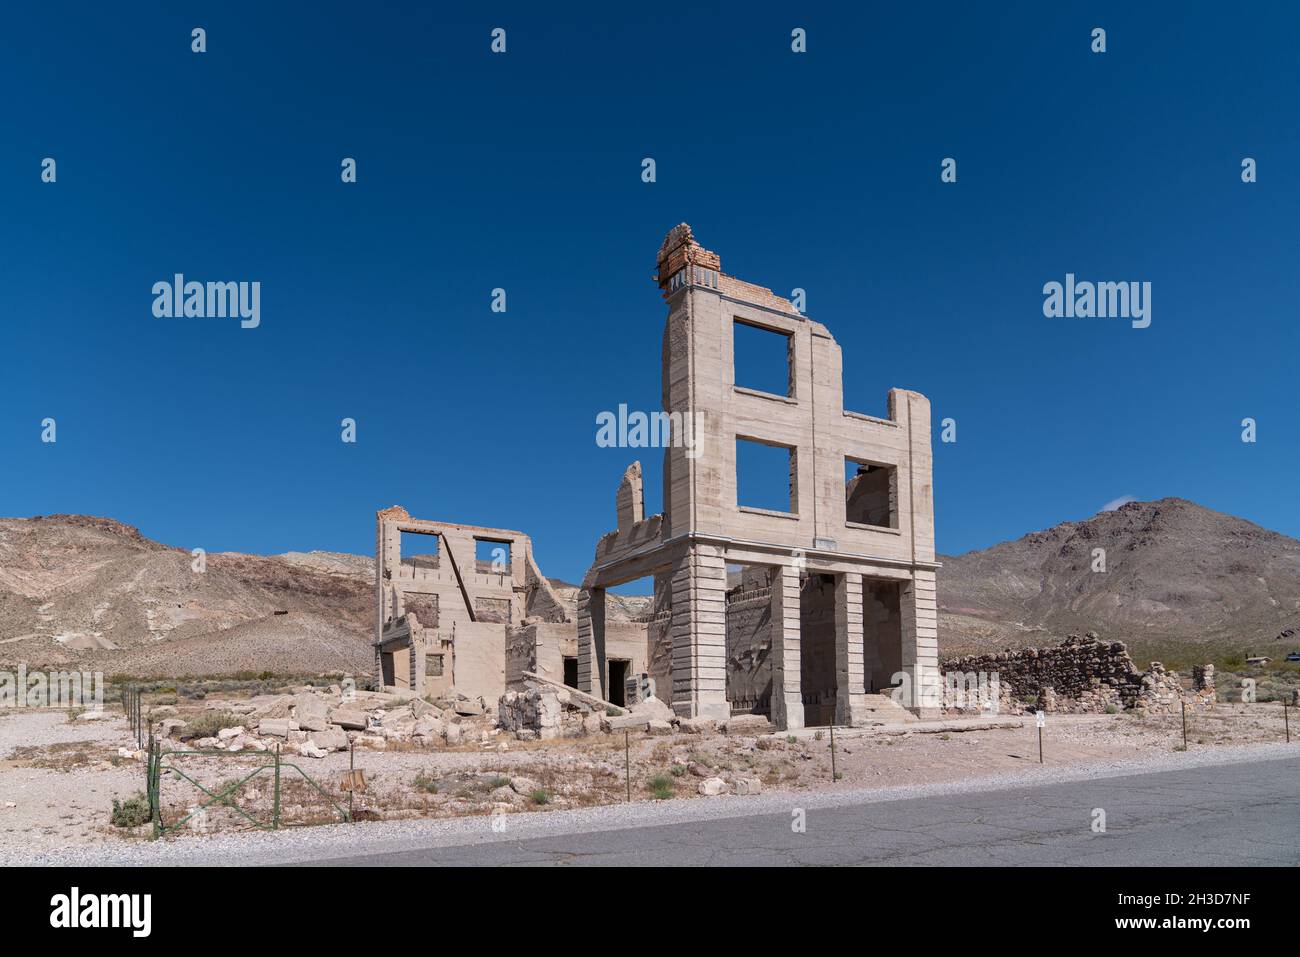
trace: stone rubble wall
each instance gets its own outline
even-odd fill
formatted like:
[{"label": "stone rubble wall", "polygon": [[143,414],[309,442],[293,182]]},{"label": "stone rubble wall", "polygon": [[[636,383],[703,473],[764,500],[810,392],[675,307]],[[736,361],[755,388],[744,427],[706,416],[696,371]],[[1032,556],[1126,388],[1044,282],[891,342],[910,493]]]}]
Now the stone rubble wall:
[{"label": "stone rubble wall", "polygon": [[1111,710],[1138,709],[1155,714],[1180,713],[1184,701],[1197,710],[1212,707],[1215,699],[1213,664],[1193,668],[1193,689],[1185,690],[1177,673],[1168,671],[1156,660],[1145,673],[1137,669],[1123,642],[1104,642],[1093,631],[1084,636],[1071,635],[1059,646],[963,656],[946,661],[941,669],[944,674],[944,709],[953,712],[987,710],[987,699],[963,702],[959,693],[955,695],[951,676],[997,675],[998,710],[1004,713],[1021,713],[1027,708],[1066,713],[1103,713]]}]

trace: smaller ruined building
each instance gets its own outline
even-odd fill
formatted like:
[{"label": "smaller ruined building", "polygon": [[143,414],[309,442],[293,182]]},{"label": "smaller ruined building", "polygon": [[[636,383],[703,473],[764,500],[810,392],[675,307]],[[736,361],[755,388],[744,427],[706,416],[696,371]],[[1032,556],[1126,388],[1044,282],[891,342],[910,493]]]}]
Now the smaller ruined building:
[{"label": "smaller ruined building", "polygon": [[[377,512],[375,666],[381,688],[436,697],[458,694],[492,703],[508,689],[521,689],[528,674],[577,687],[577,626],[559,595],[537,567],[530,537],[521,531],[416,519],[399,506]],[[648,671],[645,621],[611,621],[608,629],[609,650],[620,681],[609,693],[615,704],[624,704],[625,680]]]}]

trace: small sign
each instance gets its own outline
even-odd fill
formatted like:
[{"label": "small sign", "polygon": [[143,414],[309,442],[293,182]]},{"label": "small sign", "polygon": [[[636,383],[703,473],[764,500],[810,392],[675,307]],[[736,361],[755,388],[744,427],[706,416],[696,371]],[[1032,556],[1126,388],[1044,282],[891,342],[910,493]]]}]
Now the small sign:
[{"label": "small sign", "polygon": [[1039,709],[1036,713],[1036,728],[1045,728],[1045,712]]}]

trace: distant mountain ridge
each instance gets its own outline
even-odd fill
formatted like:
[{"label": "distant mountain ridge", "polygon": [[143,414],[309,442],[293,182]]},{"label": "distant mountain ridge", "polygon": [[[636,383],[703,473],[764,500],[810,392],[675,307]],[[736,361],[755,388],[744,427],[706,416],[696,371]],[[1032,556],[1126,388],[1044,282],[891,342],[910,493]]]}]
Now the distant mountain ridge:
[{"label": "distant mountain ridge", "polygon": [[[374,587],[372,557],[330,552],[291,552],[276,556],[210,552],[205,573],[194,573],[190,552],[150,540],[133,527],[110,519],[76,515],[0,519],[0,667],[72,665],[114,673],[176,676],[258,671],[289,673],[367,672],[371,669]],[[1132,643],[1224,644],[1275,656],[1300,647],[1300,541],[1185,500],[1170,498],[1152,502],[1133,502],[1081,522],[1067,522],[990,548],[941,559],[938,585],[940,655],[1055,642],[1069,634],[1090,631]],[[611,620],[629,620],[648,612],[649,597],[609,594],[606,599]],[[551,579],[571,618],[576,617],[576,585]],[[1092,571],[1095,548],[1105,550],[1105,572]]]},{"label": "distant mountain ridge", "polygon": [[[1276,640],[1283,631],[1300,623],[1300,541],[1177,497],[1150,502],[1132,502],[1080,522],[1067,522],[990,548],[941,559],[938,590],[941,646],[945,651],[1034,644],[1089,630],[1126,641],[1211,643],[1229,641],[1277,654]],[[1105,572],[1093,571],[1094,549],[1104,549]]]}]

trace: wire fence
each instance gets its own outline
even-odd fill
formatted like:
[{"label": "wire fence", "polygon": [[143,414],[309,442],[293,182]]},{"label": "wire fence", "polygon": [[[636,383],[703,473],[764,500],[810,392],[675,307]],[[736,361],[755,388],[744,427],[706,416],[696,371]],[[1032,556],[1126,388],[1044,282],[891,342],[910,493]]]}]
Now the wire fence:
[{"label": "wire fence", "polygon": [[[221,822],[208,820],[216,811],[256,829],[277,830],[284,826],[353,821],[350,791],[347,807],[297,764],[283,759],[279,746],[268,752],[233,752],[216,750],[170,749],[150,733],[146,743],[146,794],[154,838],[185,828],[204,830]],[[205,783],[188,758],[218,758],[217,767],[222,769],[220,784]],[[183,789],[185,798],[178,801],[185,812],[169,821],[166,814],[182,795],[171,794],[172,802],[164,801],[164,780]],[[286,816],[285,798],[291,794],[300,813]],[[234,777],[225,778],[225,766],[235,766]],[[259,788],[266,784],[265,795]],[[319,798],[312,807],[312,798]]]}]

